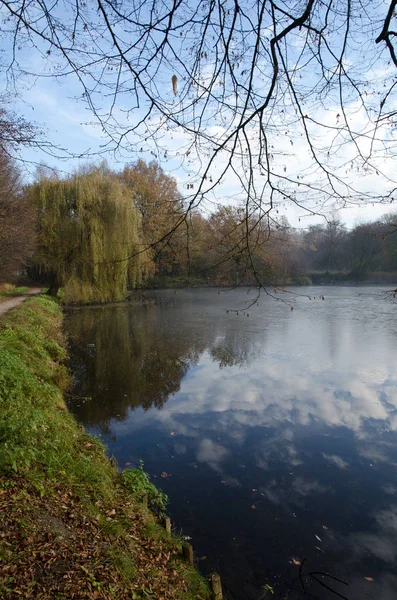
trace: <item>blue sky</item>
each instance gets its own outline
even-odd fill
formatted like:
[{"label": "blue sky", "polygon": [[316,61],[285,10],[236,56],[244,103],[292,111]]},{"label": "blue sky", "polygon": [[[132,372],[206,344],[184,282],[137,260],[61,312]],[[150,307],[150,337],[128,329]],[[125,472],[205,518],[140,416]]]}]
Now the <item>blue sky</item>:
[{"label": "blue sky", "polygon": [[[20,75],[17,82],[18,96],[11,92],[11,108],[45,129],[48,139],[73,154],[81,154],[96,161],[98,155],[105,157],[114,168],[122,168],[123,164],[141,158],[148,161],[156,157],[166,172],[176,177],[181,193],[187,196],[192,193],[190,186],[197,189],[209,151],[209,147],[191,148],[189,135],[177,127],[167,128],[156,115],[139,128],[138,135],[130,134],[125,149],[115,158],[114,154],[104,152],[108,141],[82,98],[82,89],[75,75],[55,78],[49,76],[51,72],[63,73],[66,67],[59,57],[46,55],[46,43],[42,42],[36,49],[22,44],[18,56],[26,71],[41,73],[44,77],[29,77]],[[391,189],[396,169],[393,153],[382,153],[382,146],[393,141],[388,129],[380,130],[374,150],[373,168],[357,170],[353,164],[354,144],[341,144],[333,130],[341,120],[336,97],[329,93],[325,106],[310,102],[305,109],[313,120],[326,124],[328,128],[325,132],[313,122],[308,126],[313,139],[330,149],[328,156],[322,155],[332,168],[359,191],[377,196]],[[268,123],[270,140],[274,147],[274,161],[272,168],[283,177],[285,173],[293,179],[300,178],[309,183],[320,181],[306,144],[292,114],[273,113]],[[275,215],[286,216],[292,226],[303,227],[322,221],[320,216],[312,216],[302,206],[329,216],[336,213],[332,203],[321,208],[321,185],[326,185],[324,177],[318,187],[317,200],[306,198],[302,192],[304,185],[296,188],[301,207],[278,198]],[[217,188],[208,192],[201,207],[209,212],[217,204],[236,203],[244,200],[244,191],[237,176],[243,174],[245,166],[236,164],[234,171],[229,169]],[[140,108],[134,108],[133,81],[128,82],[128,74],[124,74],[123,93],[118,96],[114,112],[121,126],[134,125],[142,119],[146,110],[145,99],[139,95]],[[393,81],[394,72],[383,60],[360,66],[361,76],[375,84],[368,88],[369,102],[375,106],[379,101],[380,83]],[[367,201],[341,210],[337,213],[341,220],[351,226],[358,222],[375,219],[383,214],[392,212],[393,205],[381,205]],[[69,172],[86,159],[61,160],[36,150],[23,149],[20,156],[26,161],[26,177],[32,176],[35,169],[34,164],[43,161],[63,172]],[[166,61],[157,75],[156,90],[171,113],[180,109],[185,99],[173,95],[170,63]],[[353,130],[360,133],[368,131],[368,117],[354,98],[350,96],[345,102],[347,116]],[[209,138],[219,142],[227,133],[226,119],[230,116],[226,111],[221,119],[208,119],[204,126]],[[227,154],[221,153],[211,168],[210,176],[215,181],[222,173],[227,161]],[[105,113],[110,101],[103,87],[94,97]],[[6,65],[11,51],[10,40],[4,35],[2,41],[3,61]],[[157,147],[144,139],[146,125],[152,131],[157,128]],[[302,38],[297,34],[292,40],[292,50],[298,55],[302,45]],[[201,73],[204,85],[211,72],[212,64],[209,59]],[[351,48],[350,57],[352,61],[358,58],[361,39]],[[252,146],[256,147],[256,132],[253,127],[248,133]],[[364,138],[359,143],[364,153],[368,151],[369,140]],[[174,46],[183,58],[183,44],[176,39]],[[113,74],[108,74],[106,91],[111,92]],[[107,41],[100,37],[94,42],[106,50]],[[1,80],[3,91],[7,86],[7,74],[4,70]],[[397,107],[396,101],[389,97],[389,111]],[[259,72],[266,74],[266,63],[259,65]],[[254,176],[259,190],[261,182],[259,173]],[[286,108],[291,102],[283,96]],[[61,11],[60,16],[67,20],[66,14]],[[346,58],[346,69],[350,68]]]}]

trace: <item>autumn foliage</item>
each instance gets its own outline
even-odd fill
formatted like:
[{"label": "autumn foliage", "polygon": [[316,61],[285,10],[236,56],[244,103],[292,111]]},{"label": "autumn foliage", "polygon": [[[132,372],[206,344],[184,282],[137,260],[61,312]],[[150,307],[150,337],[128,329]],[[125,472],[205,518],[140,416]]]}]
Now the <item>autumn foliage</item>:
[{"label": "autumn foliage", "polygon": [[0,282],[14,281],[23,270],[33,251],[34,245],[35,223],[35,212],[23,194],[19,173],[13,162],[5,152],[0,150]]}]

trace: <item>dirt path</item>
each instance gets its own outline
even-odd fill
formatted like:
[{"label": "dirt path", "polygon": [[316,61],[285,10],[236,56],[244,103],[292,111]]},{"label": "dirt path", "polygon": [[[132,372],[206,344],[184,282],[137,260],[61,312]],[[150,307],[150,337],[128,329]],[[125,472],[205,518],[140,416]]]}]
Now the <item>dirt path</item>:
[{"label": "dirt path", "polygon": [[24,302],[28,297],[39,294],[43,288],[33,287],[26,294],[19,296],[12,297],[0,303],[0,317],[8,312],[12,309]]}]

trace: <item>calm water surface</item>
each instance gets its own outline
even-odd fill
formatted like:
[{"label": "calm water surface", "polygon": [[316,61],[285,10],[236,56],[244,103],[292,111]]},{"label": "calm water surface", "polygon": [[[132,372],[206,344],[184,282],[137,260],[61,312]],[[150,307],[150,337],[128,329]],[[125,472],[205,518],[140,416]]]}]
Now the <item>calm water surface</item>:
[{"label": "calm water surface", "polygon": [[[218,571],[230,599],[259,600],[265,584],[273,585],[276,598],[338,598],[309,574],[321,571],[329,575],[315,577],[350,600],[397,599],[397,372],[396,368],[397,306],[381,298],[381,288],[310,288],[292,290],[303,294],[308,292],[317,299],[298,298],[292,312],[288,305],[263,296],[258,304],[244,311],[245,302],[255,294],[244,289],[226,293],[215,289],[152,293],[161,303],[144,307],[123,305],[77,310],[66,317],[76,381],[71,409],[90,432],[100,435],[121,466],[137,465],[141,458],[154,481],[170,498],[169,510],[176,526],[191,538],[201,572]],[[301,576],[306,592],[302,590],[297,563],[306,558]],[[348,586],[335,580],[331,576],[348,582]]]}]

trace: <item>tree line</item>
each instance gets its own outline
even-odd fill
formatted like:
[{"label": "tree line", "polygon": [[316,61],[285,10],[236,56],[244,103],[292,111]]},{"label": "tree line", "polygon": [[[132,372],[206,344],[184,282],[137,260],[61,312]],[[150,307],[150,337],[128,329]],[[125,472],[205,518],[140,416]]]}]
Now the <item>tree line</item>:
[{"label": "tree line", "polygon": [[105,163],[84,166],[70,175],[61,176],[47,168],[39,168],[34,183],[23,185],[18,170],[10,157],[4,151],[0,157],[0,281],[10,281],[25,273],[34,281],[48,284],[53,295],[62,287],[65,302],[108,302],[124,299],[130,290],[145,287],[204,285],[245,285],[278,286],[337,280],[365,280],[371,272],[397,273],[397,215],[391,215],[375,222],[359,224],[349,231],[336,217],[304,230],[291,228],[285,218],[259,219],[257,214],[248,212],[244,206],[216,206],[209,215],[196,210],[187,211],[175,179],[164,172],[157,162],[146,163],[141,160],[125,166],[122,171],[114,171]]},{"label": "tree line", "polygon": [[[63,82],[75,97],[77,107],[85,107],[103,136],[103,145],[77,152],[50,142],[42,133],[21,119],[8,120],[0,108],[0,150],[9,166],[11,145],[38,149],[59,159],[102,156],[109,152],[119,160],[131,155],[152,156],[187,174],[184,197],[179,196],[176,183],[156,166],[138,161],[117,174],[96,166],[63,178],[44,173],[30,190],[12,190],[14,222],[6,199],[3,220],[10,217],[0,234],[4,249],[12,237],[16,251],[2,250],[3,272],[15,273],[16,263],[26,263],[32,276],[46,278],[54,294],[61,285],[67,297],[90,301],[118,299],[131,287],[162,284],[173,279],[233,285],[244,283],[260,285],[305,281],[308,273],[315,280],[323,270],[329,280],[336,270],[355,279],[365,278],[371,269],[393,272],[393,219],[343,232],[331,220],[302,234],[277,221],[278,208],[288,202],[315,216],[346,206],[395,201],[397,182],[390,162],[395,156],[397,37],[395,32],[397,0],[375,3],[370,0],[257,0],[246,3],[217,0],[206,2],[128,1],[88,3],[80,0],[31,3],[20,0],[0,0],[2,25],[1,65],[7,76],[1,101],[18,96],[34,101],[29,85],[41,80]],[[211,197],[221,197],[224,181],[234,181],[242,207],[213,207]],[[145,207],[140,200],[159,188],[162,194]],[[156,186],[145,176],[147,168],[158,175]],[[37,225],[29,229],[32,209]]]},{"label": "tree line", "polygon": [[397,214],[393,213],[372,222],[360,223],[350,230],[337,218],[329,220],[326,224],[311,226],[307,231],[297,234],[300,241],[299,262],[303,271],[310,274],[313,281],[364,281],[375,274],[384,273],[384,281],[397,280]]}]

